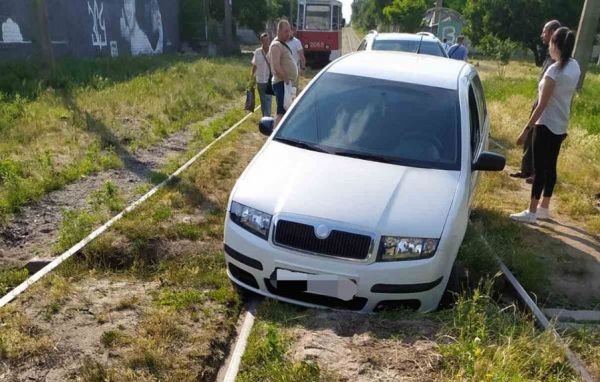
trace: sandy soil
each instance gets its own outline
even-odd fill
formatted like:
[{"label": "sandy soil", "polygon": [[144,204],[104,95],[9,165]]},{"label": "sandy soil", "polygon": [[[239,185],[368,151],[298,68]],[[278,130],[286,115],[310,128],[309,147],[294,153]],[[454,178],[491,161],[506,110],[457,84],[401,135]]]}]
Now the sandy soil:
[{"label": "sandy soil", "polygon": [[306,323],[293,329],[292,332],[295,339],[289,354],[294,361],[313,360],[328,374],[342,381],[412,381],[416,382],[435,381],[439,373],[439,365],[442,357],[437,351],[435,336],[438,328],[436,324],[427,320],[402,320],[394,321],[346,312],[319,311]]}]

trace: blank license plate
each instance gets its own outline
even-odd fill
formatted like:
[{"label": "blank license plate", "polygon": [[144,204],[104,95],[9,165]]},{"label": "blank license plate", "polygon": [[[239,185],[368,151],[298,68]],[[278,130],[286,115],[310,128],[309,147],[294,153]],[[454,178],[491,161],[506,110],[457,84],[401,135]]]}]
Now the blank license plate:
[{"label": "blank license plate", "polygon": [[308,293],[338,298],[345,301],[349,301],[353,299],[357,292],[357,284],[352,280],[341,276],[324,274],[309,274],[300,272],[296,272],[282,269],[277,269],[275,276],[276,288],[286,287],[286,284],[294,286],[296,290],[303,291]]}]

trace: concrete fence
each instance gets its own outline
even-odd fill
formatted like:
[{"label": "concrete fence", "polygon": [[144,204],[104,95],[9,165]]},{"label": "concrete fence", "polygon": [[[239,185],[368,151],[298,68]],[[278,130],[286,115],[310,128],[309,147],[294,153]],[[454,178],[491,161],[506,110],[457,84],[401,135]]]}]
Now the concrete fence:
[{"label": "concrete fence", "polygon": [[40,25],[35,22],[34,0],[0,0],[0,58],[27,58],[36,54],[35,46],[37,33],[44,33],[51,43],[55,56],[64,56],[89,57],[152,54],[158,54],[177,51],[179,47],[179,0],[45,0],[47,9],[48,25],[47,30],[35,30]]}]

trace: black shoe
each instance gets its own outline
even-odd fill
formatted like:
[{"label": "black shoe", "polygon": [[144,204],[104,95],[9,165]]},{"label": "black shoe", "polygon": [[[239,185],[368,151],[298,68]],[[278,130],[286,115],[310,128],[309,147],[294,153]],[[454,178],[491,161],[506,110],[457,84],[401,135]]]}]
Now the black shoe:
[{"label": "black shoe", "polygon": [[519,172],[515,173],[511,173],[510,176],[514,178],[526,178],[530,177],[530,175],[522,172]]}]

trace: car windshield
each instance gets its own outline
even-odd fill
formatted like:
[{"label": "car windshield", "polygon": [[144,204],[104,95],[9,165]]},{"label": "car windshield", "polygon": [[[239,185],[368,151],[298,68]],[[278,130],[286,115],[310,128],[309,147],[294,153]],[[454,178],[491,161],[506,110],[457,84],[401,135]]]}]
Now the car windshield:
[{"label": "car windshield", "polygon": [[400,51],[405,52],[418,53],[436,56],[445,57],[441,47],[437,42],[433,41],[407,40],[377,40],[373,43],[372,50],[393,51]]},{"label": "car windshield", "polygon": [[287,144],[332,154],[416,167],[456,170],[460,169],[458,93],[454,90],[334,73],[325,73],[308,89],[273,138]]}]

